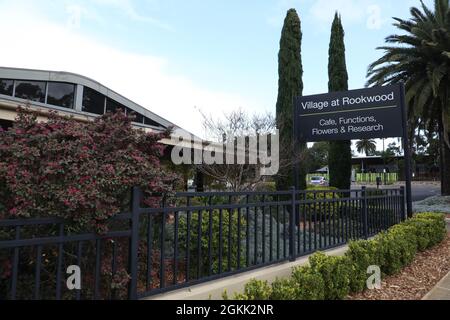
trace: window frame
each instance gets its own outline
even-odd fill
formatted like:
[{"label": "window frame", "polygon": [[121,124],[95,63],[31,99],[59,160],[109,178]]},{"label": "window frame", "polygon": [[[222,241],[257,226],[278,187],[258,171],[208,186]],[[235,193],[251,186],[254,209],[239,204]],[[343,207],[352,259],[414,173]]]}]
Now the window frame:
[{"label": "window frame", "polygon": [[10,81],[12,82],[12,86],[11,95],[3,93],[0,93],[0,95],[2,95],[10,97],[14,97],[14,88],[15,84],[14,86],[15,81],[14,79],[2,78],[1,77],[0,81]]},{"label": "window frame", "polygon": [[[83,91],[81,107],[81,111],[87,113],[94,115],[100,116],[105,114],[106,112],[106,101],[108,97],[100,92],[96,90],[86,86],[83,86]],[[85,99],[86,89],[87,89],[103,97],[103,110],[101,114],[84,110],[86,107],[84,104]]]},{"label": "window frame", "polygon": [[[48,81],[43,80],[39,80],[19,79],[14,79],[13,98],[21,99],[26,101],[30,101],[39,103],[46,104],[47,91]],[[20,97],[16,96],[18,83],[28,83],[44,83],[45,87],[43,91],[44,91],[43,101],[38,100],[34,100],[29,98]]]},{"label": "window frame", "polygon": [[[51,81],[47,81],[46,93],[45,100],[45,104],[48,105],[62,108],[69,109],[75,109],[76,88],[77,87],[76,84],[68,82]],[[53,104],[48,102],[49,90],[49,88],[51,84],[60,84],[69,85],[73,87],[72,97],[72,105],[69,107],[58,105]]]}]

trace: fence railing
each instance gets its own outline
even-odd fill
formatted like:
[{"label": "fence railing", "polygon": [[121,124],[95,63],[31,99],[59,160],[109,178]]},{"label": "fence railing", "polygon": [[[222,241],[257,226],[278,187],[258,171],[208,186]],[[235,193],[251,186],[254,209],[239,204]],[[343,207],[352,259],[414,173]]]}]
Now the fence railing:
[{"label": "fence railing", "polygon": [[[0,299],[137,299],[285,261],[290,261],[318,250],[324,250],[345,244],[350,240],[370,237],[405,219],[404,188],[376,190],[363,188],[359,190],[305,191],[292,190],[284,192],[237,192],[179,193],[172,197],[164,197],[157,208],[141,208],[142,193],[135,187],[132,197],[131,213],[120,214],[114,218],[109,232],[105,235],[89,234],[73,234],[61,219],[0,220],[0,274]],[[81,271],[81,289],[68,290],[66,269],[69,265],[79,266]]]}]

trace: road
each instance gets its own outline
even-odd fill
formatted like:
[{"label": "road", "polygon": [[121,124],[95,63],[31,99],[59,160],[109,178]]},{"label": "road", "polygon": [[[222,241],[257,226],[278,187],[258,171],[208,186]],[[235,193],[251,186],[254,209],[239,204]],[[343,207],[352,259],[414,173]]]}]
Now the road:
[{"label": "road", "polygon": [[412,187],[412,200],[413,202],[420,201],[433,196],[440,195],[440,187],[439,185],[431,184],[413,184]]},{"label": "road", "polygon": [[[412,186],[412,200],[413,202],[420,201],[433,196],[441,194],[440,193],[440,185],[439,185],[435,183],[413,183]],[[354,185],[353,184],[352,189],[358,189],[362,187],[358,185]],[[393,186],[387,186],[387,188],[391,188],[395,186]],[[375,186],[371,186],[369,187],[373,187]],[[382,188],[384,187],[383,185]]]}]

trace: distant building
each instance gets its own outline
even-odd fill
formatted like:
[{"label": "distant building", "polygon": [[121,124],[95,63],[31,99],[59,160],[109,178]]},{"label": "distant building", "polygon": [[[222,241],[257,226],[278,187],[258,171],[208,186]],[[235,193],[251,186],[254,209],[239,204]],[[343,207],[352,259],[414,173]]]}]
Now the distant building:
[{"label": "distant building", "polygon": [[[365,157],[352,157],[352,165],[360,167],[361,172],[368,173],[381,173],[385,172],[390,173],[399,173],[402,178],[402,163],[405,157],[401,156],[395,156],[384,159],[380,156],[367,156]],[[419,160],[413,162],[413,180],[440,180],[439,170],[439,166],[436,162],[436,157],[432,156],[421,156]]]}]

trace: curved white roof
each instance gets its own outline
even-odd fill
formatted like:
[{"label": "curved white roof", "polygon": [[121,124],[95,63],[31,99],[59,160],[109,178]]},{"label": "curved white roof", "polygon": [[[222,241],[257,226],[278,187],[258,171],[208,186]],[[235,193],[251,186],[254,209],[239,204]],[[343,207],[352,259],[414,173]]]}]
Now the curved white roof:
[{"label": "curved white roof", "polygon": [[[54,71],[16,68],[6,67],[0,67],[0,79],[22,80],[39,81],[61,82],[70,83],[84,87],[88,87],[119,103],[159,124],[165,128],[170,127],[187,132],[178,126],[169,121],[121,95],[98,82],[82,75],[63,71]],[[76,107],[70,111],[78,113],[86,113],[78,109]],[[54,106],[37,103],[46,107],[60,109]],[[22,100],[14,97],[5,97],[12,100]],[[154,126],[148,126],[154,128]],[[2,95],[3,98],[6,98]]]}]

